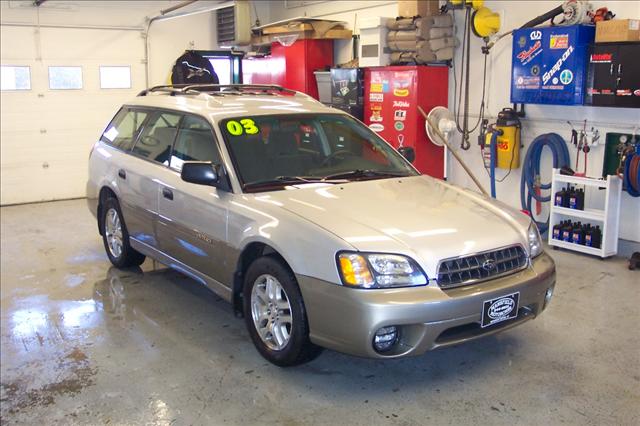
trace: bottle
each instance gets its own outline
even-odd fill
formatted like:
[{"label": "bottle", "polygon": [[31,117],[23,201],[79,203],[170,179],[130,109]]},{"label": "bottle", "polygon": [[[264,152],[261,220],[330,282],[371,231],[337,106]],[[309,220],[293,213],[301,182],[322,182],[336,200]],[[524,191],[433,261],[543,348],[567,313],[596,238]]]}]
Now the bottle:
[{"label": "bottle", "polygon": [[585,193],[583,188],[582,190],[582,188],[578,190],[577,195],[577,208],[580,210],[584,210]]},{"label": "bottle", "polygon": [[584,229],[581,225],[581,222],[578,222],[577,226],[575,226],[572,230],[572,235],[571,242],[575,244],[584,244]]},{"label": "bottle", "polygon": [[561,229],[564,224],[564,223],[562,220],[561,222],[553,226],[552,234],[552,238],[555,239],[560,239],[561,235]]},{"label": "bottle", "polygon": [[569,208],[570,195],[572,190],[573,189],[569,186],[571,185],[567,185],[563,199],[562,207]]},{"label": "bottle", "polygon": [[602,234],[601,230],[599,225],[598,224],[593,232],[593,247],[597,248],[601,248]]},{"label": "bottle", "polygon": [[585,242],[585,246],[592,247],[594,247],[593,242],[594,244],[594,237],[593,233],[594,229],[591,225],[588,225],[587,229],[585,232],[584,240]]},{"label": "bottle", "polygon": [[565,191],[564,189],[559,190],[561,191],[556,192],[554,200],[554,205],[559,206],[563,206],[564,203]]},{"label": "bottle", "polygon": [[565,225],[562,229],[562,240],[566,242],[571,242],[572,226],[572,224],[570,220],[565,221]]},{"label": "bottle", "polygon": [[574,187],[572,187],[568,197],[569,199],[569,206],[567,206],[571,209],[577,209],[577,204],[578,206],[577,199],[577,192]]}]

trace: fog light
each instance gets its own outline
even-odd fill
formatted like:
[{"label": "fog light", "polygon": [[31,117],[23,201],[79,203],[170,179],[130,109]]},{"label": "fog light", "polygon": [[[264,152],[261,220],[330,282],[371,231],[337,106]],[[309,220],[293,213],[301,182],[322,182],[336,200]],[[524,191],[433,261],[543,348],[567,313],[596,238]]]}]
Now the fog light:
[{"label": "fog light", "polygon": [[373,346],[377,352],[385,352],[389,350],[397,343],[398,339],[398,331],[397,327],[393,326],[389,326],[380,328],[375,334]]},{"label": "fog light", "polygon": [[554,286],[547,288],[545,295],[545,308],[549,303],[553,295],[554,290]]}]

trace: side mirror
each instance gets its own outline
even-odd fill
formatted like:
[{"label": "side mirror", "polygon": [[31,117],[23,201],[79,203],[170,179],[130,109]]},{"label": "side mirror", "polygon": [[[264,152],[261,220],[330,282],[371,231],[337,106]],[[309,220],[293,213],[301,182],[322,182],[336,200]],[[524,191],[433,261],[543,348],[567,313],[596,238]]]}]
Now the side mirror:
[{"label": "side mirror", "polygon": [[184,181],[195,184],[219,187],[221,182],[220,175],[221,165],[213,165],[212,162],[188,161],[183,163],[181,171],[181,177]]},{"label": "side mirror", "polygon": [[415,149],[412,147],[400,147],[397,151],[411,163],[415,161],[416,156]]}]

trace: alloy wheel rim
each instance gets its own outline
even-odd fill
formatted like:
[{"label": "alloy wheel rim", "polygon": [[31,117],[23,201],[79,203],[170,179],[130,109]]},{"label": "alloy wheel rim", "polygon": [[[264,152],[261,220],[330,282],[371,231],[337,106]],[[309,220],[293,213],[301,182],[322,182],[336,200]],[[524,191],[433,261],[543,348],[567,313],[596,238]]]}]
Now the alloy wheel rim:
[{"label": "alloy wheel rim", "polygon": [[285,348],[291,337],[292,323],[292,314],[289,299],[284,289],[278,280],[270,274],[263,274],[256,279],[253,286],[251,294],[251,312],[255,328],[262,342],[271,350],[281,350]]},{"label": "alloy wheel rim", "polygon": [[122,253],[123,246],[122,229],[121,222],[118,213],[114,208],[110,208],[106,213],[105,222],[105,234],[109,251],[114,258],[119,258]]}]

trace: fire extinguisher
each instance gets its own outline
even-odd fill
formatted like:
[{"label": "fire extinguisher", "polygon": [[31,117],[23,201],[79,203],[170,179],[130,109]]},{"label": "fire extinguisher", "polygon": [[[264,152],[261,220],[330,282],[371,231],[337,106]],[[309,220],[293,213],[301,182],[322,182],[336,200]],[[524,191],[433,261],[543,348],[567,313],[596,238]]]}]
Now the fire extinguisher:
[{"label": "fire extinguisher", "polygon": [[519,155],[521,132],[521,123],[516,111],[511,108],[504,108],[498,115],[496,122],[490,125],[483,123],[481,142],[482,155],[485,168],[489,170],[491,182],[491,194],[495,199],[495,185],[496,181],[495,172],[495,168],[509,169],[518,168],[520,163]]}]

